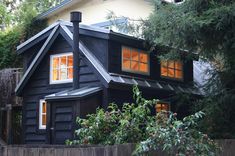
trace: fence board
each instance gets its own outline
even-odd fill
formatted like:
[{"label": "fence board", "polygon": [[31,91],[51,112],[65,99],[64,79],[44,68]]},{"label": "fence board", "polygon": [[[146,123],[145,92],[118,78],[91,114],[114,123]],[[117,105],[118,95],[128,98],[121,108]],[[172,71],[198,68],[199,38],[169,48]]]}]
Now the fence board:
[{"label": "fence board", "polygon": [[[62,146],[54,145],[24,145],[4,146],[0,146],[0,156],[53,156],[130,156],[135,148],[135,144],[123,144],[125,145],[104,146],[70,146],[60,145]],[[235,140],[217,140],[218,144],[223,148],[222,152],[218,155],[223,156],[234,156],[235,154]],[[166,154],[160,151],[151,151],[149,156],[155,156],[157,155],[166,156]]]}]

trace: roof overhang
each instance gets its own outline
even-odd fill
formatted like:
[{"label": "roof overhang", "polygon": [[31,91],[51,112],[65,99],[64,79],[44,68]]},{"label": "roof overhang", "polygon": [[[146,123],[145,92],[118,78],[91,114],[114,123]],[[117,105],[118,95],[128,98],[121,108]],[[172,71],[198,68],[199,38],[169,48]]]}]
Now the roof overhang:
[{"label": "roof overhang", "polygon": [[[132,36],[126,35],[112,31],[107,29],[101,28],[95,26],[91,26],[80,24],[80,31],[79,31],[81,35],[84,35],[98,38],[105,39],[115,40],[119,42],[126,42],[130,43],[134,45],[143,45],[144,40]],[[51,33],[54,27],[55,28],[57,26],[65,28],[69,30],[68,32],[72,33],[72,24],[73,23],[61,20],[60,20],[55,23],[51,25],[32,37],[27,40],[19,45],[18,47],[17,45],[17,54],[22,54],[26,52],[27,50],[41,41],[47,38]]]},{"label": "roof overhang", "polygon": [[57,14],[62,11],[73,6],[78,3],[84,0],[64,0],[64,1],[60,3],[60,4],[53,7],[37,16],[36,19],[38,20],[42,20],[50,17]]},{"label": "roof overhang", "polygon": [[79,89],[73,90],[74,89],[68,90],[67,90],[60,92],[52,94],[45,96],[45,100],[47,101],[64,100],[71,100],[84,98],[98,93],[98,92],[102,91],[102,87],[94,86],[96,87],[84,87]]}]

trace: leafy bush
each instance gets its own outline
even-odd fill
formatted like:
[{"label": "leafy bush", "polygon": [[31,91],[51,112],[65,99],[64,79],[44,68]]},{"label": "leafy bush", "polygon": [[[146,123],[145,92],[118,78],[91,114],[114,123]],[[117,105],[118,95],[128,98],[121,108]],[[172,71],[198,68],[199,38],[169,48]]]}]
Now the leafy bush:
[{"label": "leafy bush", "polygon": [[80,144],[97,144],[108,145],[128,143],[137,143],[136,149],[133,154],[140,155],[152,150],[162,150],[169,154],[177,153],[177,155],[215,155],[216,151],[219,149],[215,143],[204,134],[197,130],[197,122],[204,114],[203,112],[199,112],[193,115],[185,117],[182,121],[176,118],[177,113],[168,112],[164,111],[159,113],[155,116],[152,115],[151,110],[157,101],[158,100],[147,100],[143,98],[137,86],[133,86],[133,90],[135,102],[131,104],[127,103],[123,104],[121,111],[116,104],[110,104],[107,111],[101,108],[98,108],[95,114],[88,115],[86,119],[77,118],[77,122],[79,126],[79,129],[75,131],[77,139],[72,141],[68,140],[66,142],[67,145]]},{"label": "leafy bush", "polygon": [[197,122],[204,114],[203,112],[199,112],[192,115],[186,117],[181,121],[176,118],[177,113],[167,112],[162,112],[157,114],[156,120],[154,120],[146,126],[146,131],[148,138],[145,140],[140,142],[137,146],[135,153],[137,154],[147,152],[151,150],[162,150],[166,152],[171,155],[175,154],[180,156],[189,155],[191,156],[196,155],[208,156],[209,155],[215,155],[217,150],[219,150],[219,148],[207,135],[200,132],[197,128]]},{"label": "leafy bush", "polygon": [[121,111],[116,104],[110,104],[107,111],[101,108],[98,108],[95,114],[88,115],[88,118],[86,119],[77,118],[77,122],[81,128],[75,131],[76,136],[78,136],[78,139],[73,141],[67,141],[67,144],[100,144],[109,145],[127,143],[134,143],[147,138],[145,132],[146,123],[150,122],[152,118],[150,108],[154,102],[154,100],[150,101],[146,100],[141,97],[141,93],[136,86],[133,89],[134,93],[134,97],[136,101],[136,104],[132,103],[133,104],[125,103],[123,106]]}]

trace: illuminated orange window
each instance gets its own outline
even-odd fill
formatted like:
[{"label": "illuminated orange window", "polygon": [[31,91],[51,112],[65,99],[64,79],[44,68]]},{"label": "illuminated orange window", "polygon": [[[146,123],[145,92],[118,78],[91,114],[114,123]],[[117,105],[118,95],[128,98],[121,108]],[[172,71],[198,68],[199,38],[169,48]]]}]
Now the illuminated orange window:
[{"label": "illuminated orange window", "polygon": [[56,83],[71,82],[73,78],[73,58],[72,53],[65,53],[67,54],[63,54],[53,55],[51,57],[51,70],[50,83]]},{"label": "illuminated orange window", "polygon": [[170,107],[168,103],[162,103],[160,102],[155,105],[155,109],[157,113],[163,111],[169,111],[170,109]]},{"label": "illuminated orange window", "polygon": [[123,46],[122,49],[122,70],[125,71],[140,73],[148,74],[149,72],[149,56],[145,51],[129,47]]},{"label": "illuminated orange window", "polygon": [[166,77],[177,79],[183,79],[183,65],[181,61],[161,61],[161,76]]},{"label": "illuminated orange window", "polygon": [[46,101],[44,100],[40,100],[39,107],[39,129],[46,129],[46,115],[47,111],[46,106],[47,108]]}]

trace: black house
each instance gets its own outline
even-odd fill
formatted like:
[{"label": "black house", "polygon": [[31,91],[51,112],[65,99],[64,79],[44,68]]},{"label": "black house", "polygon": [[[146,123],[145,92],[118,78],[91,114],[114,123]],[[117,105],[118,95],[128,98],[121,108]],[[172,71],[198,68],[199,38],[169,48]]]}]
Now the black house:
[{"label": "black house", "polygon": [[[143,45],[144,41],[140,39],[135,38],[108,30],[89,26],[81,25],[79,29],[70,22],[58,21],[31,38],[17,47],[17,53],[23,57],[24,63],[24,73],[23,77],[15,90],[17,95],[23,97],[23,143],[28,144],[42,144],[46,143],[51,144],[64,144],[65,140],[73,138],[75,126],[75,120],[77,116],[83,117],[87,114],[95,112],[97,107],[107,108],[107,105],[112,102],[119,104],[132,101],[132,85],[138,85],[146,98],[157,98],[164,101],[156,106],[156,112],[163,109],[168,110],[173,108],[174,103],[168,99],[177,93],[188,93],[197,95],[201,92],[193,86],[193,60],[160,62],[156,56],[157,52],[148,53]],[[74,55],[74,50],[79,52]],[[79,46],[79,51],[75,49]],[[74,22],[78,24],[79,20]],[[72,57],[77,55],[77,58]]]}]

